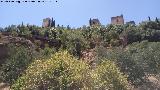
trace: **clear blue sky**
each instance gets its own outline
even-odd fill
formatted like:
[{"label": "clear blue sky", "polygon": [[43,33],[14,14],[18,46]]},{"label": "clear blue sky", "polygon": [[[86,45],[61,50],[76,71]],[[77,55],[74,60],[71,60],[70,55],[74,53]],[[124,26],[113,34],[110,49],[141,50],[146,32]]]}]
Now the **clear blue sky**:
[{"label": "clear blue sky", "polygon": [[128,21],[133,20],[137,23],[138,23],[143,20],[147,20],[148,18],[146,17],[150,16],[152,20],[156,17],[160,18],[160,0],[57,0],[59,2],[56,2],[56,0],[51,0],[53,2],[49,3],[23,3],[17,4],[19,3],[1,3],[0,1],[0,27],[4,27],[12,24],[16,25],[21,24],[22,20],[25,24],[29,23],[30,24],[34,24],[40,26],[42,25],[42,19],[48,17],[52,17],[56,20],[56,24],[64,25],[65,26],[69,25],[72,27],[79,27],[83,25],[88,25],[88,22],[89,18],[98,18],[103,25],[109,24],[111,20],[109,19],[113,16],[115,16],[123,14],[124,16],[125,21]]}]

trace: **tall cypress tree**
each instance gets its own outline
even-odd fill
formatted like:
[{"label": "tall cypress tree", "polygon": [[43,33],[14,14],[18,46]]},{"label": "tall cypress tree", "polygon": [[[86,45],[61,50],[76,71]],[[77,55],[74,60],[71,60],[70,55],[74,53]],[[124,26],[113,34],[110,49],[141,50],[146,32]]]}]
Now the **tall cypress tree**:
[{"label": "tall cypress tree", "polygon": [[55,28],[55,19],[54,21],[52,16],[51,25],[50,26]]},{"label": "tall cypress tree", "polygon": [[91,27],[92,23],[91,24],[92,21],[90,17],[89,23]]}]

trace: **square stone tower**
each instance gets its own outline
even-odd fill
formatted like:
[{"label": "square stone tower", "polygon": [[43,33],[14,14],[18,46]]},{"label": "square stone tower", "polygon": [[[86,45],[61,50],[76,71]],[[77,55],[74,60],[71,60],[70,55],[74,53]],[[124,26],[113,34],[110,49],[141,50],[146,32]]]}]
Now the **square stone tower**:
[{"label": "square stone tower", "polygon": [[124,24],[124,20],[123,15],[119,15],[121,16],[111,17],[111,24],[118,25],[123,25]]},{"label": "square stone tower", "polygon": [[42,27],[55,27],[55,19],[54,21],[52,17],[52,19],[48,18],[44,18],[46,19],[43,19]]}]

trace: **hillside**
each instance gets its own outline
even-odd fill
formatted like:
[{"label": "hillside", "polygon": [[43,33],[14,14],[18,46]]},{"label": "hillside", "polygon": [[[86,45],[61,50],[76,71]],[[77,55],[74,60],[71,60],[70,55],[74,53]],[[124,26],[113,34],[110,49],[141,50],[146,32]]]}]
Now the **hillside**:
[{"label": "hillside", "polygon": [[[44,23],[44,27],[40,27],[33,25],[17,25],[19,26],[12,25],[3,29],[0,33],[0,81],[6,84],[13,90],[36,90],[46,90],[50,89],[55,90],[117,90],[159,90],[160,88],[160,21],[156,19],[155,21],[144,21],[137,25],[130,23],[118,25],[116,24],[111,24],[104,26],[97,23],[94,25],[86,26],[74,29],[68,26],[66,27],[56,26],[54,21],[54,25],[48,26]],[[4,87],[0,84],[0,89]],[[92,19],[90,24],[93,24]]]}]

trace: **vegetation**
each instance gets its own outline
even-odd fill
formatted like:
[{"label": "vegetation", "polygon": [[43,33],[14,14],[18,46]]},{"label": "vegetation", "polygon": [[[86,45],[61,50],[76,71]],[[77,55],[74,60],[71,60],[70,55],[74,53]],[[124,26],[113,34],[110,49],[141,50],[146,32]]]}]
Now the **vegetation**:
[{"label": "vegetation", "polygon": [[[21,43],[15,40],[10,41],[8,47],[9,47],[8,51],[9,53],[8,57],[1,61],[2,63],[0,67],[0,78],[6,83],[10,83],[11,89],[15,90],[36,89],[41,90],[39,89],[68,90],[104,90],[108,89],[115,90],[126,90],[131,88],[129,86],[138,87],[144,84],[149,81],[148,76],[155,76],[159,81],[160,71],[160,22],[157,18],[155,21],[144,21],[137,25],[128,24],[120,25],[114,25],[110,24],[106,26],[101,25],[99,26],[85,26],[78,28],[74,29],[68,26],[66,27],[62,26],[52,27],[48,27],[44,28],[32,25],[17,25],[19,26],[12,25],[1,30],[1,35],[0,41],[4,36],[13,37],[18,37],[28,40],[32,43],[34,47],[30,47],[25,45],[26,42]],[[90,57],[95,57],[91,61]],[[158,86],[157,90],[160,88]]]},{"label": "vegetation", "polygon": [[0,70],[0,78],[5,82],[7,82],[11,84],[20,76],[21,76],[24,71],[27,67],[32,61],[33,56],[32,52],[28,51],[30,50],[28,49],[23,46],[18,47],[12,44],[10,45],[8,45],[9,51],[9,57],[6,58],[5,62],[1,65]]},{"label": "vegetation", "polygon": [[31,64],[23,75],[13,84],[12,89],[15,90],[37,89],[42,90],[46,89],[61,90],[69,90],[67,89],[76,90],[74,89],[79,90],[98,89],[115,89],[124,90],[128,88],[128,86],[127,79],[120,73],[118,69],[112,62],[108,61],[106,61],[98,65],[97,69],[93,70],[93,71],[89,69],[89,65],[81,61],[79,61],[68,53],[69,52],[64,51],[63,52],[59,52],[53,55],[50,59],[44,60],[37,60]]}]

